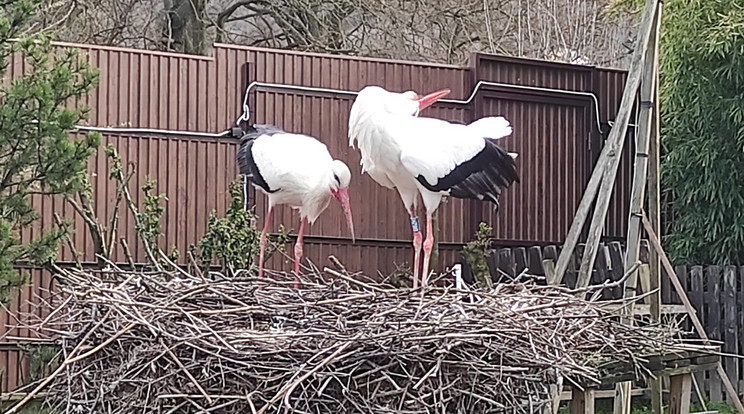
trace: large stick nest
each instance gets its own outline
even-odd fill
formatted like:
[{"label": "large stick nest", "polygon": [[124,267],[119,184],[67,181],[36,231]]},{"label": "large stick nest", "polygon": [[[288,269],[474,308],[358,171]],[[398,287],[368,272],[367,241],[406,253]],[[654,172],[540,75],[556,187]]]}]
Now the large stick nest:
[{"label": "large stick nest", "polygon": [[598,383],[601,373],[597,366],[611,362],[633,363],[644,375],[638,356],[657,353],[674,346],[675,329],[657,326],[629,327],[601,303],[585,299],[587,291],[537,285],[530,282],[498,285],[494,290],[466,292],[434,286],[422,293],[375,283],[362,283],[342,274],[325,281],[320,275],[306,276],[299,290],[291,282],[265,278],[185,275],[166,282],[159,273],[65,271],[57,309],[36,327],[62,342],[63,365],[50,388],[53,400],[78,412],[135,413],[213,412],[226,413],[267,413],[290,412],[319,413],[408,413],[445,412],[450,413],[533,412],[542,408],[563,381],[585,384]]}]

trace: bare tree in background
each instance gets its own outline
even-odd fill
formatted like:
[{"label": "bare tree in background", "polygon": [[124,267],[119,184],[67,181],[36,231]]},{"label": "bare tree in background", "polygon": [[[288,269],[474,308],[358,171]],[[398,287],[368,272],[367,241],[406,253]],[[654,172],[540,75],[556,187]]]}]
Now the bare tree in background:
[{"label": "bare tree in background", "polygon": [[611,0],[273,0],[88,0],[50,0],[33,30],[56,30],[62,39],[71,41],[206,54],[212,41],[218,42],[331,53],[463,64],[472,50],[577,63],[619,67],[627,66],[638,16],[630,14],[607,16],[605,12]]}]

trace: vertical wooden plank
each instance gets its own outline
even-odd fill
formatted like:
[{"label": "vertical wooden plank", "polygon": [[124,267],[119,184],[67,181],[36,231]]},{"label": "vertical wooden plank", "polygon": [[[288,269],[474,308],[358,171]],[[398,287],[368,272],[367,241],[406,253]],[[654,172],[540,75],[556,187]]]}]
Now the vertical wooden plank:
[{"label": "vertical wooden plank", "polygon": [[[671,283],[670,279],[667,277],[661,277],[662,287],[662,303],[675,304],[682,303],[679,297]],[[690,276],[687,267],[688,266],[680,265],[675,267],[675,271],[679,277],[681,282],[686,286],[687,291],[689,291],[689,285],[688,281]]]},{"label": "vertical wooden plank", "polygon": [[[5,368],[4,370],[0,370],[0,393],[6,393],[10,391],[9,386],[9,374]],[[8,359],[9,355],[9,351],[5,350],[0,350],[0,367],[9,367]]]},{"label": "vertical wooden plank", "polygon": [[[720,322],[721,323],[720,293],[721,287],[721,268],[718,266],[707,266],[704,282],[705,292],[704,297],[707,317],[706,330],[711,340],[720,340],[722,339]],[[709,397],[712,402],[719,402],[723,400],[722,387],[721,380],[714,373],[710,378],[710,393]]]},{"label": "vertical wooden plank", "polygon": [[544,274],[542,266],[543,259],[541,247],[537,246],[531,246],[528,251],[529,269],[529,273],[533,275],[543,276]]},{"label": "vertical wooden plank", "polygon": [[[737,354],[741,355],[744,354],[744,265],[737,268],[736,282],[737,288],[737,309],[738,315],[737,320],[739,336],[738,341],[738,347]],[[738,360],[740,376],[738,380],[738,391],[740,396],[744,391],[744,360]]]},{"label": "vertical wooden plank", "polygon": [[[514,262],[512,253],[511,249],[507,248],[503,248],[499,250],[499,262],[498,269],[504,273],[499,273],[498,280],[510,280],[515,277],[514,266]],[[508,277],[504,277],[505,273]]]},{"label": "vertical wooden plank", "polygon": [[515,275],[518,275],[528,267],[527,253],[525,247],[518,247],[513,250],[514,261],[515,263]]},{"label": "vertical wooden plank", "polygon": [[17,350],[10,350],[6,351],[8,355],[7,376],[7,386],[11,391],[17,387],[22,384],[22,380],[19,376],[19,372],[18,365],[20,364],[19,351]]},{"label": "vertical wooden plank", "polygon": [[692,382],[690,373],[686,374],[670,376],[670,389],[669,414],[689,414],[690,410],[690,398]]},{"label": "vertical wooden plank", "polygon": [[[554,275],[555,269],[555,263],[558,257],[558,250],[557,246],[553,245],[549,245],[544,248],[542,266],[543,264],[543,272],[546,277],[546,282],[551,280]],[[561,282],[565,284],[565,281]]]},{"label": "vertical wooden plank", "polygon": [[[703,326],[707,326],[707,315],[703,310],[703,266],[693,266],[689,269],[690,283],[688,290],[688,295],[690,302],[693,306],[699,319]],[[704,395],[708,398],[710,398],[707,391],[708,387],[708,381],[706,378],[706,372],[702,371],[698,371],[693,374]]]},{"label": "vertical wooden plank", "polygon": [[570,410],[571,414],[595,414],[594,403],[594,389],[586,388],[582,391],[582,390],[572,386],[572,398],[570,404]]},{"label": "vertical wooden plank", "polygon": [[[724,314],[722,328],[722,336],[725,341],[722,347],[723,352],[731,354],[738,354],[739,350],[737,344],[739,337],[739,331],[737,325],[737,313],[742,311],[737,307],[736,282],[737,270],[736,266],[728,266],[724,268],[723,283],[721,294],[721,302]],[[734,387],[738,386],[739,374],[739,362],[738,358],[730,357],[726,357],[721,359],[725,370],[730,379],[734,382]],[[741,389],[737,390],[741,395]]]},{"label": "vertical wooden plank", "polygon": [[608,245],[602,244],[595,260],[595,269],[597,273],[597,278],[595,282],[602,283],[610,279],[610,275],[609,271],[610,267],[609,258],[609,250]]},{"label": "vertical wooden plank", "polygon": [[570,258],[564,279],[565,285],[571,288],[577,287],[576,286],[579,266],[584,253],[585,244],[579,244],[576,248],[574,253]]},{"label": "vertical wooden plank", "polygon": [[494,249],[489,252],[491,253],[486,257],[486,263],[488,267],[492,282],[493,281],[497,281],[501,279],[502,275],[498,272],[499,266],[499,251]]},{"label": "vertical wooden plank", "polygon": [[704,293],[703,288],[703,266],[692,266],[690,269],[690,276],[689,299],[691,303],[694,307],[701,322],[705,325],[707,321],[707,316],[703,311],[703,304],[704,302],[703,297]]},{"label": "vertical wooden plank", "polygon": [[554,261],[557,260],[558,256],[558,250],[557,246],[553,245],[549,245],[544,248],[543,259],[549,259]]},{"label": "vertical wooden plank", "polygon": [[[638,272],[638,277],[644,294],[648,293],[650,288],[650,272],[648,264],[644,263],[639,267]],[[649,304],[651,299],[649,296],[645,296],[642,302]]]},{"label": "vertical wooden plank", "polygon": [[[624,274],[624,255],[621,243],[617,241],[609,242],[610,268],[611,281],[616,281],[621,280]],[[617,299],[621,298],[623,294],[621,285],[612,289],[612,298]]]}]

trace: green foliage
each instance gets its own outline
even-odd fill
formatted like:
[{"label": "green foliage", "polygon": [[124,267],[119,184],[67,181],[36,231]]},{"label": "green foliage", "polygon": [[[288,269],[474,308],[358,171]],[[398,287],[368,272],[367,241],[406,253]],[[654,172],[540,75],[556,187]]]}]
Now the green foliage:
[{"label": "green foliage", "polygon": [[493,228],[484,222],[480,222],[478,231],[477,231],[475,240],[468,242],[463,249],[463,255],[466,262],[470,268],[477,283],[481,286],[489,288],[493,286],[492,278],[487,264],[486,259],[490,252],[491,246],[491,235]]},{"label": "green foliage", "polygon": [[[43,36],[22,39],[24,27],[34,16],[39,0],[8,0],[0,4],[0,78],[11,80],[0,86],[0,300],[8,301],[15,289],[25,283],[25,278],[12,268],[15,263],[26,262],[44,265],[55,258],[58,246],[68,228],[66,224],[59,229],[36,238],[32,243],[23,244],[18,232],[37,223],[38,215],[31,205],[31,195],[71,194],[82,186],[81,176],[100,141],[99,135],[90,133],[73,140],[67,133],[88,116],[86,107],[68,105],[87,94],[97,82],[97,74],[74,50],[54,51],[49,39]],[[10,58],[14,55],[23,59],[25,70],[23,74],[11,74],[9,70]]]},{"label": "green foliage", "polygon": [[29,359],[29,371],[28,380],[33,382],[45,377],[49,374],[53,365],[57,363],[60,352],[58,347],[45,345],[20,345],[22,351],[26,354]]},{"label": "green foliage", "polygon": [[664,8],[661,65],[662,143],[666,155],[661,169],[666,198],[671,202],[666,220],[670,225],[666,242],[668,251],[676,263],[714,264],[744,263],[744,10],[739,2],[731,0],[668,1]]},{"label": "green foliage", "polygon": [[617,19],[621,17],[626,16],[629,14],[640,14],[646,1],[644,0],[611,0],[604,11],[605,15],[611,19]]},{"label": "green foliage", "polygon": [[[706,401],[706,407],[707,411],[716,411],[720,414],[738,414],[738,410],[733,404],[733,402],[714,402]],[[700,412],[704,411],[701,405],[697,404],[693,404],[691,412]]]},{"label": "green foliage", "polygon": [[413,287],[413,277],[412,268],[408,266],[402,265],[395,263],[395,270],[389,275],[384,279],[384,282],[398,288],[402,288],[407,289]]},{"label": "green foliage", "polygon": [[[21,409],[16,412],[19,414],[55,414],[65,412],[63,411],[54,409],[47,404],[45,402],[43,398],[35,398],[22,407]],[[4,412],[9,409],[13,407],[18,401],[2,401],[0,404],[0,412]]]},{"label": "green foliage", "polygon": [[[631,404],[631,414],[651,414],[652,410],[649,402],[642,402],[634,399]],[[607,404],[608,403],[602,404],[601,402],[597,401],[595,408],[595,414],[613,414],[613,407],[611,403]],[[560,408],[559,406],[558,414],[570,414],[569,402],[564,402]],[[663,409],[664,414],[668,413],[668,407],[666,405]]]},{"label": "green foliage", "polygon": [[[196,246],[190,246],[191,251],[197,259],[201,268],[206,269],[216,260],[221,267],[223,272],[232,272],[239,269],[249,269],[253,263],[253,258],[258,256],[259,250],[260,231],[255,227],[255,217],[252,212],[243,208],[243,198],[242,185],[241,181],[234,181],[229,187],[229,193],[231,197],[231,203],[223,218],[218,218],[215,210],[211,212],[209,219],[206,233]],[[278,240],[274,243],[270,243],[265,254],[266,261],[277,250],[282,249],[289,239],[284,227],[280,226]]]},{"label": "green foliage", "polygon": [[161,204],[161,200],[167,200],[164,194],[154,194],[153,191],[156,186],[156,182],[147,177],[146,182],[141,189],[145,196],[144,205],[144,212],[137,213],[137,217],[135,229],[140,235],[154,250],[158,245],[158,239],[163,235],[161,219],[165,209]]}]

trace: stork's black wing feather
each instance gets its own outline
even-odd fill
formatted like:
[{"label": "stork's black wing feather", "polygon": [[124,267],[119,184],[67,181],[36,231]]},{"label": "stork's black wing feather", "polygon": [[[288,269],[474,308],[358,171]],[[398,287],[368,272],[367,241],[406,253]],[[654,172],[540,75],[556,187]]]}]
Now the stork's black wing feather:
[{"label": "stork's black wing feather", "polygon": [[277,133],[283,133],[283,130],[273,125],[251,125],[240,140],[240,147],[237,156],[237,162],[240,173],[245,175],[250,180],[267,192],[271,193],[275,192],[279,189],[271,189],[267,182],[261,174],[253,156],[252,148],[256,140],[260,137],[273,135]]},{"label": "stork's black wing feather", "polygon": [[507,188],[514,182],[519,182],[515,161],[505,150],[501,148],[491,139],[485,139],[486,146],[471,159],[459,165],[445,176],[440,178],[435,185],[429,184],[423,176],[419,175],[417,179],[424,187],[431,191],[449,191],[450,196],[458,198],[466,198],[491,201],[495,204],[495,209],[500,208],[498,199],[502,189]]}]

